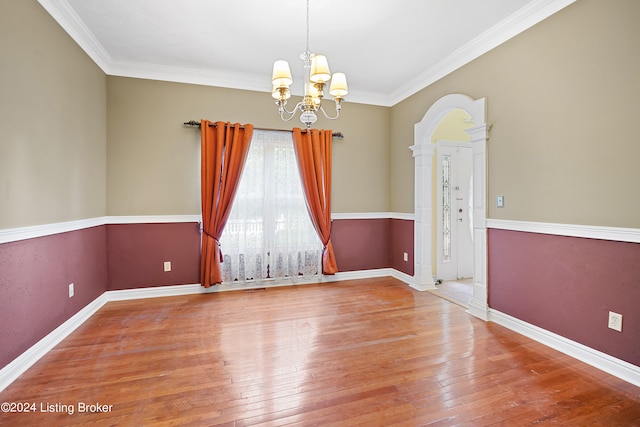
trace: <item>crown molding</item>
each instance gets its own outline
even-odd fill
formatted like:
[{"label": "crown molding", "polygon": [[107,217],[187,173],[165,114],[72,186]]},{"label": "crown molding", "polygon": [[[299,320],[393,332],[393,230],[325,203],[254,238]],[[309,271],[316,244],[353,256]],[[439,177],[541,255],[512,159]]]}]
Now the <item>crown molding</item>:
[{"label": "crown molding", "polygon": [[225,72],[227,71],[205,69],[169,66],[125,61],[112,61],[109,65],[109,75],[115,76],[174,82],[243,90],[247,90],[263,92],[269,91],[265,86],[263,75],[259,77],[254,74],[249,73]]},{"label": "crown molding", "polygon": [[[108,75],[175,82],[263,92],[270,92],[271,88],[264,83],[262,76],[247,73],[242,75],[221,71],[115,61],[72,9],[66,0],[38,0],[43,7],[102,70]],[[391,94],[385,94],[369,92],[351,92],[348,102],[391,107],[435,82],[534,25],[576,1],[577,0],[536,0],[450,54],[450,55],[409,81]]]},{"label": "crown molding", "polygon": [[[266,93],[270,93],[270,87],[265,82],[264,76],[251,73],[242,73],[217,70],[181,67],[167,66],[126,61],[110,61],[107,74],[114,76],[173,82],[242,90],[248,90]],[[348,103],[359,103],[371,105],[387,106],[387,97],[381,94],[358,91],[349,93],[349,99],[343,102]],[[302,93],[292,92],[293,96],[302,96]]]},{"label": "crown molding", "polygon": [[519,34],[571,4],[577,0],[538,0],[526,6],[453,52],[445,58],[406,83],[390,95],[387,102],[391,107],[428,86]]},{"label": "crown molding", "polygon": [[66,0],[37,0],[41,5],[68,34],[106,74],[110,74],[110,67],[113,62],[113,60],[102,45],[70,6]]}]

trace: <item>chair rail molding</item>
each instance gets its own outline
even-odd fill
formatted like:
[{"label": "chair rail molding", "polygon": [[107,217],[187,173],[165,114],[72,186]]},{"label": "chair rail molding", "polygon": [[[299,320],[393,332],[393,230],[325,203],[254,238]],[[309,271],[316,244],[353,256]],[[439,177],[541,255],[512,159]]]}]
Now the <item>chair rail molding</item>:
[{"label": "chair rail molding", "polygon": [[605,226],[555,223],[538,222],[514,220],[492,219],[487,219],[487,228],[492,229],[496,229],[544,234],[573,237],[577,237],[606,240],[635,243],[640,243],[640,228],[629,228]]}]

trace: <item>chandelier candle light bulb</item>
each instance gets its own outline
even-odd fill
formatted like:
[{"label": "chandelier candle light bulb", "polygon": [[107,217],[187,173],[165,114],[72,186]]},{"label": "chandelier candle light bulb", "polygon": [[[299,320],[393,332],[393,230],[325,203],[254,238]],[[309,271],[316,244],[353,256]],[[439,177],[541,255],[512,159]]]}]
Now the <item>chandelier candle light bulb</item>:
[{"label": "chandelier candle light bulb", "polygon": [[[282,121],[289,121],[294,117],[297,111],[301,112],[300,119],[309,129],[317,119],[316,111],[320,110],[326,118],[333,120],[339,117],[341,109],[341,103],[348,92],[345,73],[335,73],[332,77],[326,56],[311,54],[309,47],[309,0],[307,0],[307,42],[306,51],[301,54],[301,58],[304,62],[305,74],[304,95],[302,101],[298,102],[292,111],[286,109],[287,100],[292,96],[289,88],[293,81],[289,65],[286,60],[276,60],[273,67],[272,80],[272,96],[275,100]],[[328,115],[322,105],[324,86],[331,80],[329,92],[334,99],[336,112],[334,117]]]}]

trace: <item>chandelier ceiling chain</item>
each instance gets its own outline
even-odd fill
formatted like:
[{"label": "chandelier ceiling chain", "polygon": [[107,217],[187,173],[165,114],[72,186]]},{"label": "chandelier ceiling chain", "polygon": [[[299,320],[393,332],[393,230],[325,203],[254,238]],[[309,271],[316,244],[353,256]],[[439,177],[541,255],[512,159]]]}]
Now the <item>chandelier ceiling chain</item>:
[{"label": "chandelier ceiling chain", "polygon": [[310,51],[310,25],[309,8],[310,0],[307,0],[306,5],[306,52],[309,53]]},{"label": "chandelier ceiling chain", "polygon": [[300,57],[303,61],[306,67],[308,61],[310,65],[311,58],[310,45],[310,27],[309,8],[309,4],[310,0],[306,0],[306,6],[306,50],[300,54]]},{"label": "chandelier ceiling chain", "polygon": [[[330,73],[327,58],[323,55],[317,55],[310,52],[310,34],[309,0],[307,0],[306,17],[306,50],[300,56],[304,63],[305,74],[304,93],[302,101],[298,102],[291,112],[286,109],[287,100],[291,97],[290,86],[293,82],[288,62],[284,60],[276,60],[273,67],[272,82],[273,86],[272,95],[278,108],[280,116],[283,121],[289,121],[294,117],[297,111],[301,112],[300,119],[309,129],[317,120],[316,112],[320,110],[329,119],[337,119],[341,111],[341,104],[348,91],[345,73]],[[329,92],[333,97],[335,104],[335,116],[329,116],[322,106],[324,87],[331,80]]]}]

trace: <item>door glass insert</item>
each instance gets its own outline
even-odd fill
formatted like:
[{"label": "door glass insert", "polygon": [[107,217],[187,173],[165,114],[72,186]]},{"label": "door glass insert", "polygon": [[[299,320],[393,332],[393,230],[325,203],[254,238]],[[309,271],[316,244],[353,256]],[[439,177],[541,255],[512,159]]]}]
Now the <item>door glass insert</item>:
[{"label": "door glass insert", "polygon": [[443,222],[442,227],[442,239],[443,243],[442,248],[442,257],[443,261],[451,261],[451,187],[450,182],[451,174],[450,170],[451,162],[451,155],[442,155],[442,218]]}]

